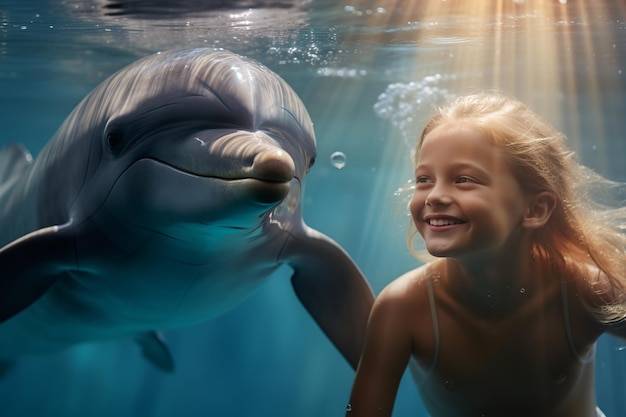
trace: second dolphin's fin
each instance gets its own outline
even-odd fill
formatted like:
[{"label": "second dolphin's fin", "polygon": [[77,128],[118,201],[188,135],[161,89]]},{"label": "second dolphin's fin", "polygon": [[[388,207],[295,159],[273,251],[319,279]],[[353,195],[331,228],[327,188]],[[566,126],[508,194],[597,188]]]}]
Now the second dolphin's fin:
[{"label": "second dolphin's fin", "polygon": [[0,185],[10,180],[11,178],[20,174],[32,165],[32,156],[22,145],[16,144],[12,144],[4,147],[0,148]]},{"label": "second dolphin's fin", "polygon": [[139,334],[135,339],[135,340],[140,347],[143,355],[149,362],[164,372],[172,372],[174,369],[174,360],[161,334],[153,331]]}]

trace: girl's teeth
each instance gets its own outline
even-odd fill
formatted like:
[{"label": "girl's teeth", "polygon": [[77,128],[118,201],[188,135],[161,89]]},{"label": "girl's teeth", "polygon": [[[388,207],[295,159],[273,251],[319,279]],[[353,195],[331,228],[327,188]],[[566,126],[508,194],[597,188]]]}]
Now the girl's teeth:
[{"label": "girl's teeth", "polygon": [[459,223],[460,222],[449,219],[430,219],[429,222],[430,225],[437,226],[443,226],[455,224]]}]

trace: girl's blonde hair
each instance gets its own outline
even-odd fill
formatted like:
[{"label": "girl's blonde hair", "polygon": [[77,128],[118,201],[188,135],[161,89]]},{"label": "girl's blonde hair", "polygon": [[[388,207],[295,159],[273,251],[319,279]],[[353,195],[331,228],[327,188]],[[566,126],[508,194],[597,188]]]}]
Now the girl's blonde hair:
[{"label": "girl's blonde hair", "polygon": [[[442,123],[461,123],[481,133],[493,146],[502,151],[523,191],[529,196],[548,190],[556,196],[557,205],[548,223],[534,235],[532,256],[551,265],[560,276],[588,277],[585,281],[578,280],[576,284],[588,287],[585,291],[581,291],[583,302],[599,322],[608,323],[626,319],[626,207],[603,207],[591,197],[590,192],[600,186],[608,189],[615,184],[597,175],[577,162],[573,151],[568,149],[565,136],[543,120],[522,102],[497,93],[480,93],[457,98],[438,110],[425,126],[417,144],[414,162],[418,161],[420,149],[426,135]],[[407,237],[409,246],[418,259],[422,259],[412,245],[417,232],[413,224]]]}]

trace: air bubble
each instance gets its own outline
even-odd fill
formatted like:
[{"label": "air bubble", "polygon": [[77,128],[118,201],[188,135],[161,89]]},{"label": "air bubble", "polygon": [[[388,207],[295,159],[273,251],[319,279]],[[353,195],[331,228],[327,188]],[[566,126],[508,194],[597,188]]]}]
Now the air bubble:
[{"label": "air bubble", "polygon": [[346,164],[347,160],[347,159],[346,155],[342,152],[337,151],[331,154],[330,159],[331,163],[336,169],[340,170],[344,168]]},{"label": "air bubble", "polygon": [[449,380],[445,380],[444,384],[446,388],[450,391],[456,391],[457,387],[457,385],[455,381]]}]

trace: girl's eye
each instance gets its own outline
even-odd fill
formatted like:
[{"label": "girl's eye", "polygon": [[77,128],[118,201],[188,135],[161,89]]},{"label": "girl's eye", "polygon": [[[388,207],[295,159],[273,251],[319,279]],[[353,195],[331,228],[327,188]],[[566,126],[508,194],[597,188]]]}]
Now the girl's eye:
[{"label": "girl's eye", "polygon": [[424,183],[429,183],[433,181],[429,178],[431,177],[423,176],[419,176],[417,177],[416,178],[416,182],[417,184]]},{"label": "girl's eye", "polygon": [[457,183],[472,183],[476,182],[473,178],[464,176],[458,178]]}]

